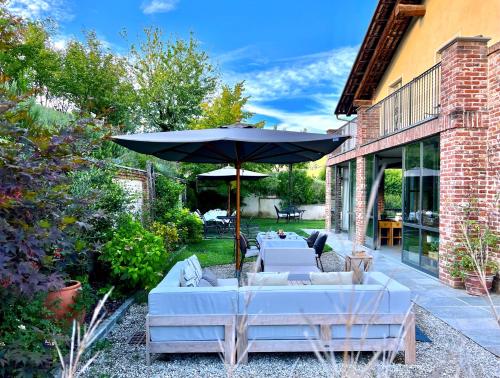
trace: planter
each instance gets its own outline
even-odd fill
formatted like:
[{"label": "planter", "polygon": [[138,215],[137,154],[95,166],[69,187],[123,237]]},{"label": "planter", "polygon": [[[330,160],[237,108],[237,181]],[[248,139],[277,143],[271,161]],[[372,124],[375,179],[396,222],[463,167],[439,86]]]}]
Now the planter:
[{"label": "planter", "polygon": [[495,275],[487,273],[485,276],[486,284],[487,291],[485,289],[478,274],[475,272],[467,272],[464,279],[465,287],[468,294],[476,296],[482,296],[487,295],[487,292],[491,290],[494,276]]},{"label": "planter", "polygon": [[76,318],[81,324],[85,317],[85,310],[80,313],[75,313],[74,308],[75,303],[81,289],[81,283],[78,281],[72,280],[67,282],[64,288],[54,291],[48,293],[45,303],[49,310],[54,313],[53,317],[59,320],[63,320],[71,321]]}]

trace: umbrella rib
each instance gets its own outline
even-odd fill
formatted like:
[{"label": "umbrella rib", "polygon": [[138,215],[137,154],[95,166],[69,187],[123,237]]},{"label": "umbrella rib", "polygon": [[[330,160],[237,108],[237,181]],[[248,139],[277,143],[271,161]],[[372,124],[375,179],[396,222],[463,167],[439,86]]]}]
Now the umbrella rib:
[{"label": "umbrella rib", "polygon": [[234,160],[230,158],[230,157],[222,153],[216,149],[212,147],[210,143],[208,143],[201,146],[197,150],[198,152],[201,148],[205,147],[216,155],[220,156],[220,157],[224,158],[224,161],[228,162]]},{"label": "umbrella rib", "polygon": [[264,144],[253,151],[253,152],[249,154],[245,160],[250,161],[255,155],[259,153],[263,150],[271,145],[272,147],[272,144]]}]

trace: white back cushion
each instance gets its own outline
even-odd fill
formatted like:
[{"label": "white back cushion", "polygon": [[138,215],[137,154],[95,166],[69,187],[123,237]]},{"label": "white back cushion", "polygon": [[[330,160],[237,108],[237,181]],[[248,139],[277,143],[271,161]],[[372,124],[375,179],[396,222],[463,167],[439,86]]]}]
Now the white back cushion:
[{"label": "white back cushion", "polygon": [[248,283],[249,286],[284,286],[288,285],[288,278],[289,272],[283,272],[279,273],[271,272],[261,272],[259,273],[247,273]]}]

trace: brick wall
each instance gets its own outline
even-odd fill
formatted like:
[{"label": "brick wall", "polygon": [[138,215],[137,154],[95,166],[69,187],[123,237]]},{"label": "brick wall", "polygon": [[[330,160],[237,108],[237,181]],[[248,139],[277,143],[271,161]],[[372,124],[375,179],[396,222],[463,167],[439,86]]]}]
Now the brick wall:
[{"label": "brick wall", "polygon": [[115,177],[117,179],[142,181],[143,212],[143,215],[149,211],[149,187],[148,182],[147,175],[146,171],[138,169],[127,167],[121,166],[116,167],[118,170]]},{"label": "brick wall", "polygon": [[449,276],[449,264],[456,258],[454,248],[462,237],[461,224],[464,218],[464,208],[469,205],[472,198],[477,198],[478,221],[487,223],[486,194],[488,184],[487,165],[487,151],[488,119],[487,107],[488,95],[488,75],[487,38],[457,38],[441,50],[442,63],[441,90],[441,127],[444,131],[440,135],[440,157],[441,161],[440,182],[440,257],[439,279],[452,286],[462,286],[461,280]]},{"label": "brick wall", "polygon": [[[488,169],[488,179],[486,195],[488,208],[487,211],[489,218],[489,227],[500,235],[500,132],[500,42],[489,48],[488,55],[488,104],[489,124],[487,141],[488,155],[487,163]],[[495,251],[497,260],[500,262],[500,247]],[[500,288],[500,285],[497,285],[497,292]]]},{"label": "brick wall", "polygon": [[325,194],[325,228],[327,232],[331,231],[332,224],[331,223],[332,196],[332,167],[327,165],[326,169],[325,182],[326,187]]},{"label": "brick wall", "polygon": [[356,158],[356,204],[355,208],[356,232],[355,241],[357,245],[363,245],[365,240],[365,226],[366,218],[365,220],[367,202],[366,204],[366,193],[365,170],[365,158],[361,156]]},{"label": "brick wall", "polygon": [[332,203],[334,207],[334,210],[332,222],[333,223],[332,227],[335,233],[341,233],[341,226],[342,196],[342,171],[340,167],[333,168],[334,178],[334,182],[332,194]]}]

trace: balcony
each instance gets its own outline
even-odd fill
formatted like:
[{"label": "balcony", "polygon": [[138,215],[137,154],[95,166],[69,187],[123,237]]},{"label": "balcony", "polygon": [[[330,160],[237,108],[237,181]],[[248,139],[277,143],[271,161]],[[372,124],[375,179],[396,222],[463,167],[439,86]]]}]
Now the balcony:
[{"label": "balcony", "polygon": [[441,66],[440,63],[432,67],[367,110],[368,119],[378,119],[379,125],[379,133],[378,137],[383,137],[437,117],[440,111],[440,94]]},{"label": "balcony", "polygon": [[335,156],[349,151],[354,149],[356,146],[357,122],[357,118],[354,118],[346,123],[336,130],[335,135],[344,136],[351,136],[351,138],[347,140],[338,148],[330,155]]}]

